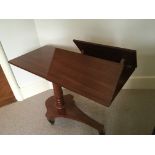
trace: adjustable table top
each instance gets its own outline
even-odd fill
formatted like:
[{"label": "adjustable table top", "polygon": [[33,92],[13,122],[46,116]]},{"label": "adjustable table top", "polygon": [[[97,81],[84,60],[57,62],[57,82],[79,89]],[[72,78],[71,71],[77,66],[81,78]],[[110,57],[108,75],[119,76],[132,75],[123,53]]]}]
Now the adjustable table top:
[{"label": "adjustable table top", "polygon": [[23,69],[57,84],[68,89],[95,101],[106,106],[110,105],[114,95],[117,84],[122,72],[124,65],[121,63],[108,60],[101,59],[86,55],[82,55],[82,54],[69,51],[63,49],[55,48],[52,46],[48,45],[28,53],[9,61],[12,64]]}]

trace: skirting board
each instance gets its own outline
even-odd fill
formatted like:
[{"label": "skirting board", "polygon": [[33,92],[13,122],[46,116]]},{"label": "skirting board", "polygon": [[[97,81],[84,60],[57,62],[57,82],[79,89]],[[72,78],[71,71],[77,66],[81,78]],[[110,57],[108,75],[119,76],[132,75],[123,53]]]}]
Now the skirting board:
[{"label": "skirting board", "polygon": [[130,77],[126,84],[124,85],[123,89],[155,89],[155,76],[133,76],[135,77]]},{"label": "skirting board", "polygon": [[[155,76],[138,76],[134,77],[131,77],[124,86],[123,89],[155,89]],[[37,81],[30,84],[32,85],[27,85],[26,87],[20,88],[22,95],[24,99],[28,98],[43,92],[47,90],[52,89],[52,84],[49,82],[45,80],[40,80],[42,81]]]}]

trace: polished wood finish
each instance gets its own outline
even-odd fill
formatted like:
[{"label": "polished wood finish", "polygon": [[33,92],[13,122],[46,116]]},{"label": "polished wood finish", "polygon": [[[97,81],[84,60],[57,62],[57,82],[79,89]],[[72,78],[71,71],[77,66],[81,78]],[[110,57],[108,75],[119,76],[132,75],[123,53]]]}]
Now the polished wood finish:
[{"label": "polished wood finish", "polygon": [[54,123],[54,119],[58,117],[63,117],[72,119],[80,121],[89,125],[97,129],[100,134],[104,134],[104,125],[101,124],[92,119],[85,114],[76,106],[72,95],[63,95],[62,87],[64,87],[79,94],[95,101],[101,104],[106,106],[110,106],[113,100],[118,93],[121,88],[127,80],[135,68],[136,66],[136,59],[134,51],[130,50],[113,47],[85,42],[81,41],[74,40],[74,41],[82,52],[82,54],[73,52],[58,48],[55,48],[49,45],[40,48],[21,56],[10,61],[9,62],[14,65],[19,67],[53,82],[54,96],[50,97],[46,102],[47,111],[46,116],[48,120],[52,123]]},{"label": "polished wood finish", "polygon": [[[105,60],[107,60],[115,62],[122,63],[124,66],[120,77],[119,78],[118,82],[117,80],[117,85],[115,91],[115,92],[112,98],[114,99],[124,85],[127,81],[128,79],[134,71],[137,66],[137,61],[136,50],[134,50],[123,48],[111,46],[105,45],[89,42],[78,40],[73,39],[74,42],[80,50],[82,54],[91,56]],[[101,71],[102,73],[102,70]]]},{"label": "polished wood finish", "polygon": [[64,101],[63,92],[61,86],[57,85],[58,84],[53,83],[53,89],[54,93],[55,103],[56,109],[61,109],[59,110],[64,109]]},{"label": "polished wood finish", "polygon": [[[102,60],[88,56],[80,55],[82,54],[61,50],[56,48],[55,53],[53,59],[51,69],[50,67],[48,79],[56,83],[58,83],[62,86],[77,93],[82,95],[95,101],[101,104],[108,106],[111,104],[112,97],[114,93],[116,86],[122,70],[123,69],[123,65],[119,63],[111,62]],[[100,70],[97,69],[100,68]]]},{"label": "polished wood finish", "polygon": [[14,59],[9,61],[9,63],[14,65],[25,70],[30,72],[43,78],[48,79],[48,73],[50,68],[51,68],[54,52],[55,54],[55,48],[51,46],[45,46],[25,54]]},{"label": "polished wood finish", "polygon": [[110,106],[111,102],[113,96],[119,79],[123,68],[123,64],[100,59],[85,55],[81,55],[81,54],[56,48],[55,50],[52,46],[44,46],[44,47],[19,57],[8,62],[19,67],[31,72],[44,78],[48,80],[58,84],[70,90],[82,95],[95,101],[106,106]]},{"label": "polished wood finish", "polygon": [[67,95],[63,95],[62,88],[56,84],[53,84],[54,92],[54,96],[50,97],[46,102],[47,111],[46,116],[49,121],[50,122],[54,123],[55,118],[60,117],[62,117],[76,120],[84,123],[96,129],[97,129],[100,134],[104,134],[105,133],[104,129],[104,125],[103,125],[92,119],[81,111],[76,105],[74,99],[73,101],[73,96],[69,94]]},{"label": "polished wood finish", "polygon": [[0,65],[0,106],[2,106],[15,102],[16,100],[10,87],[3,71]]}]

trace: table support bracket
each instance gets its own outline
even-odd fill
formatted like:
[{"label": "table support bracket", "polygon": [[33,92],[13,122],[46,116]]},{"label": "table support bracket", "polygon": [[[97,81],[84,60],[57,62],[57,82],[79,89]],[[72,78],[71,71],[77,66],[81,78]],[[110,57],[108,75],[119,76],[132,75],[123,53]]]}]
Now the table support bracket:
[{"label": "table support bracket", "polygon": [[54,94],[55,95],[47,99],[46,104],[47,111],[46,116],[50,123],[53,124],[54,124],[55,118],[60,117],[62,117],[72,119],[78,121],[79,121],[88,125],[98,130],[99,134],[105,134],[104,129],[104,125],[103,125],[96,121],[91,118],[79,109],[76,105],[72,95],[68,94],[69,95],[63,95],[63,92],[61,86],[57,85],[58,84],[53,83]]}]

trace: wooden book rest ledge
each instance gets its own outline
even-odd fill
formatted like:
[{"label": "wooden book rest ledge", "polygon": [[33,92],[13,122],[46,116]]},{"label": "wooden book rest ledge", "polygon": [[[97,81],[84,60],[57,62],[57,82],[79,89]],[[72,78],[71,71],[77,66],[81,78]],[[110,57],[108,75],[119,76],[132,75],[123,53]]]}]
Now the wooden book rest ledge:
[{"label": "wooden book rest ledge", "polygon": [[28,53],[12,60],[8,62],[43,78],[44,78],[53,83],[54,96],[50,97],[46,102],[47,111],[46,116],[52,125],[57,117],[61,117],[73,119],[84,123],[98,130],[99,134],[105,134],[104,125],[99,123],[91,118],[85,114],[77,107],[75,103],[72,95],[63,95],[62,86],[81,95],[88,98],[93,100],[105,106],[110,106],[113,100],[134,70],[137,64],[136,61],[136,51],[132,50],[114,47],[97,44],[77,40],[73,40],[78,47],[82,53],[82,54],[69,51],[63,49],[55,48],[52,46],[45,46]]}]

